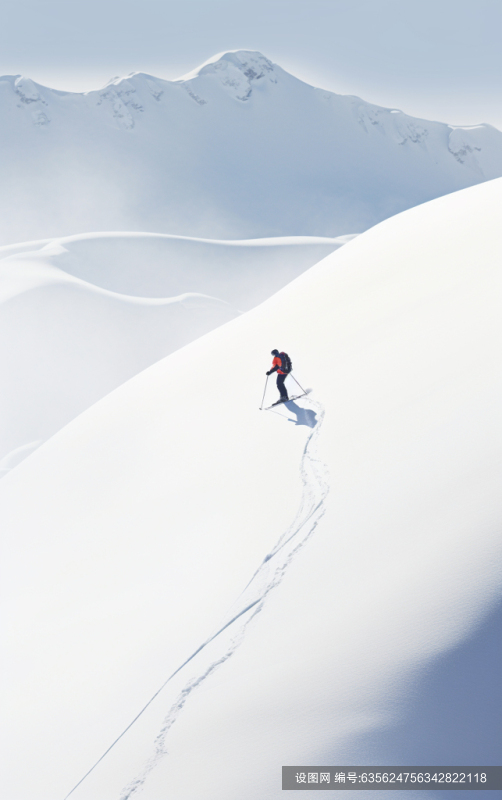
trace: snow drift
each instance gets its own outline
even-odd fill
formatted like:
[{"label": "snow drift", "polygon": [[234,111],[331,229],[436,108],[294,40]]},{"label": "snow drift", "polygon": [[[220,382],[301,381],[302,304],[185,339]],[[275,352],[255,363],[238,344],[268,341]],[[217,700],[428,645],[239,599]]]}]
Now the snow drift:
[{"label": "snow drift", "polygon": [[198,240],[164,235],[129,233],[108,233],[84,235],[0,248],[0,372],[5,386],[0,399],[0,476],[85,409],[144,368],[237,315],[240,310],[252,307],[352,237],[329,239],[300,238],[245,241]]},{"label": "snow drift", "polygon": [[243,50],[221,54],[178,81],[167,81],[142,73],[114,79],[102,89],[81,94],[50,90],[22,76],[0,77],[0,110],[3,122],[0,133],[2,184],[0,190],[0,244],[100,230],[138,230],[217,238],[247,238],[300,235],[333,236],[364,230],[385,218],[430,199],[502,175],[502,133],[488,125],[456,127],[411,117],[397,110],[379,107],[353,96],[344,96],[312,87],[281,69],[260,53]]},{"label": "snow drift", "polygon": [[[423,764],[429,737],[405,699],[419,693],[424,673],[450,662],[456,647],[466,647],[500,596],[501,438],[500,206],[502,181],[493,181],[420,206],[376,226],[309,270],[266,302],[159,362],[93,406],[12,471],[0,484],[3,551],[4,690],[3,788],[11,800],[64,798],[165,682],[204,642],[208,643],[170,682],[71,797],[93,800],[144,798],[272,800],[280,797],[280,766],[298,763],[371,763],[379,743],[379,763],[399,761],[400,751],[386,735],[399,723],[402,742],[413,741],[412,761]],[[455,717],[454,707],[441,707],[442,740],[438,742],[434,763],[469,763],[457,730],[476,740],[488,762],[496,762],[493,722],[501,715],[492,704],[478,724]],[[284,348],[292,355],[296,377],[314,385],[312,397],[274,414],[257,410],[273,347]],[[483,683],[473,672],[457,688],[460,697]],[[486,668],[485,681],[500,668],[495,662]]]}]

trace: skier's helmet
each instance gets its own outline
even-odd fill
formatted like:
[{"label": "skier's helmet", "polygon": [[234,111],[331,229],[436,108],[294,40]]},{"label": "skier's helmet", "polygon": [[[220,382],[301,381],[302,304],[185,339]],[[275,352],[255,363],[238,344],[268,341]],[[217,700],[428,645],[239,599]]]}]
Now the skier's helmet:
[{"label": "skier's helmet", "polygon": [[276,349],[275,349],[271,351],[271,354],[275,356],[278,356],[279,355],[279,351]]}]

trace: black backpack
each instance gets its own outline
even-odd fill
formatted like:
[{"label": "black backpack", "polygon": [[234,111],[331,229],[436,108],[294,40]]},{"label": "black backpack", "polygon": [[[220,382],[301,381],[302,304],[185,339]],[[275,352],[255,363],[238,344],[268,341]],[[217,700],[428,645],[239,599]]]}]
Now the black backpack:
[{"label": "black backpack", "polygon": [[288,354],[284,352],[280,352],[279,355],[281,359],[281,364],[280,371],[289,374],[292,370],[292,362]]}]

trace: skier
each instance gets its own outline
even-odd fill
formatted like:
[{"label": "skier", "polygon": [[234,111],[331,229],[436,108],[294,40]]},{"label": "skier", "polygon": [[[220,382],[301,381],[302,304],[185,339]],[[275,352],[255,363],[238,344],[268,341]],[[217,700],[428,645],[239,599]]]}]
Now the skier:
[{"label": "skier", "polygon": [[273,405],[283,402],[287,402],[289,399],[288,393],[284,385],[285,380],[291,368],[291,362],[286,353],[280,353],[276,348],[270,352],[274,356],[273,361],[272,369],[266,372],[267,377],[268,376],[277,371],[277,385],[280,395],[280,400]]}]

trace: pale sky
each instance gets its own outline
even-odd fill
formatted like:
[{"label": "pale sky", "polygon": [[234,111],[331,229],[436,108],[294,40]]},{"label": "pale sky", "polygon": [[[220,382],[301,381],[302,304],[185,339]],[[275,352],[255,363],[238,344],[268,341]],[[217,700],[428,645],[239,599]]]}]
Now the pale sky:
[{"label": "pale sky", "polygon": [[177,78],[220,51],[238,49],[258,50],[293,74],[313,84],[343,94],[355,94],[375,104],[400,108],[411,115],[462,125],[488,122],[502,129],[502,0],[303,0],[106,0],[0,0],[0,74],[23,74],[54,88],[83,91],[99,88],[111,78],[142,70],[163,78]]}]

